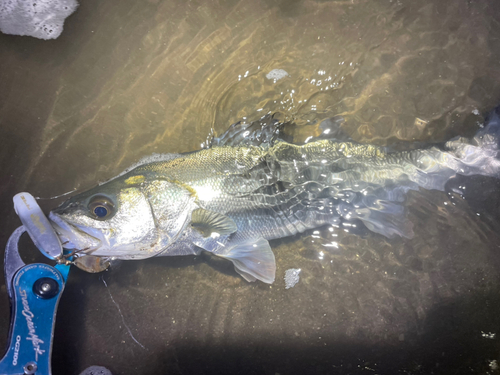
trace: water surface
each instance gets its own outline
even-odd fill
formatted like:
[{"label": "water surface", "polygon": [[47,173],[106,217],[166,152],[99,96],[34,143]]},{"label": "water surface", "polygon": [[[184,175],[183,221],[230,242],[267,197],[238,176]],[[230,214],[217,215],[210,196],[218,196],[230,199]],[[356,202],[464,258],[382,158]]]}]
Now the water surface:
[{"label": "water surface", "polygon": [[[500,102],[500,4],[496,1],[429,0],[323,1],[86,1],[66,20],[64,33],[55,42],[0,35],[1,210],[5,225],[0,237],[2,249],[13,229],[20,224],[12,208],[11,197],[23,189],[44,198],[76,189],[83,190],[110,178],[143,157],[155,153],[196,151],[212,132],[220,135],[231,123],[244,119],[250,122],[269,112],[295,124],[287,129],[298,142],[318,133],[317,123],[340,113],[346,120],[342,130],[358,142],[386,145],[401,141],[441,142],[457,135],[472,136],[483,121],[482,115]],[[414,239],[389,239],[359,228],[326,228],[271,243],[277,259],[277,281],[271,286],[243,281],[228,263],[209,256],[153,259],[127,263],[98,276],[73,269],[58,312],[53,359],[54,374],[76,374],[92,365],[104,365],[115,374],[356,374],[361,373],[398,374],[498,373],[500,312],[499,295],[499,181],[483,178],[457,178],[449,183],[447,192],[421,191],[410,193],[405,204],[415,232]],[[1,294],[0,347],[5,347],[8,330],[8,300],[4,285]],[[285,271],[301,268],[299,283],[286,290]],[[289,73],[279,80],[265,78],[275,68]],[[61,199],[39,201],[47,211],[59,203]],[[36,258],[28,252],[27,261]]]}]

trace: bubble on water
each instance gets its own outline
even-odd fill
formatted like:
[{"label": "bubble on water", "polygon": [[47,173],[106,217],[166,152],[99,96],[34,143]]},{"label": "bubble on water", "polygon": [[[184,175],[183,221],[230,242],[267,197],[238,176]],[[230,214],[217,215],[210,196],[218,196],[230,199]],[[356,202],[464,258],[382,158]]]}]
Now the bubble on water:
[{"label": "bubble on water", "polygon": [[481,332],[481,336],[484,338],[491,339],[495,339],[496,335],[496,333],[488,332]]},{"label": "bubble on water", "polygon": [[490,362],[489,360],[489,365],[491,370],[495,371],[499,369],[500,367],[497,360],[491,360]]},{"label": "bubble on water", "polygon": [[285,278],[285,288],[288,289],[294,287],[299,281],[299,275],[301,271],[301,269],[292,269],[294,268],[286,270],[284,280]]},{"label": "bubble on water", "polygon": [[272,80],[276,81],[288,76],[290,76],[285,70],[281,69],[272,69],[267,75],[266,73],[266,78]]}]

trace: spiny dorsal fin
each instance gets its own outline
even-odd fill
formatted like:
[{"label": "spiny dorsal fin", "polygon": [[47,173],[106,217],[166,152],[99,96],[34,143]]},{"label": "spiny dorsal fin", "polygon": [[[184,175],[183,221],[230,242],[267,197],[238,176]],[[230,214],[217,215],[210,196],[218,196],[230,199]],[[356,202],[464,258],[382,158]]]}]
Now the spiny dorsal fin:
[{"label": "spiny dorsal fin", "polygon": [[210,237],[212,233],[216,233],[220,235],[227,235],[236,232],[237,227],[234,221],[230,218],[222,214],[215,212],[199,208],[192,212],[191,221],[191,226],[205,237]]},{"label": "spiny dorsal fin", "polygon": [[269,144],[271,145],[278,139],[280,131],[284,124],[274,117],[276,116],[268,114],[257,120],[250,123],[240,121],[230,126],[230,128],[219,137],[214,137],[211,141],[209,147],[219,146],[260,146],[265,144]]}]

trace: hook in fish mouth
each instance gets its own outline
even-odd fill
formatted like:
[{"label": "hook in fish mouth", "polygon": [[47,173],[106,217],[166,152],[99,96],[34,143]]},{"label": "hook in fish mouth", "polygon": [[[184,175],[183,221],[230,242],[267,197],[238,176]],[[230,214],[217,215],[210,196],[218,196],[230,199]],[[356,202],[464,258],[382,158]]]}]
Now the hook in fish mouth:
[{"label": "hook in fish mouth", "polygon": [[56,259],[58,264],[64,264],[66,265],[75,264],[75,260],[79,258],[80,257],[79,255],[80,253],[84,253],[84,255],[88,255],[85,252],[89,250],[89,248],[84,248],[86,249],[78,249],[66,254],[62,254],[58,257]]}]

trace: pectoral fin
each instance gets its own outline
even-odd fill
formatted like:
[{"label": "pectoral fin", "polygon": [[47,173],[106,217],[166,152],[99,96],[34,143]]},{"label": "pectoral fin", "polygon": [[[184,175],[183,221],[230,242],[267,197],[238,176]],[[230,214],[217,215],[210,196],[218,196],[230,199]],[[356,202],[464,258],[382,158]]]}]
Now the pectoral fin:
[{"label": "pectoral fin", "polygon": [[73,264],[82,270],[89,273],[97,273],[101,272],[105,270],[110,266],[110,262],[102,257],[98,257],[90,255],[84,255],[86,256],[76,258]]},{"label": "pectoral fin", "polygon": [[191,226],[205,237],[210,237],[212,233],[216,233],[220,235],[227,235],[236,232],[237,227],[234,221],[230,218],[222,214],[215,212],[199,208],[192,212],[191,221]]},{"label": "pectoral fin", "polygon": [[230,248],[226,254],[222,255],[216,254],[222,257],[232,261],[237,272],[246,280],[250,282],[254,281],[258,279],[271,285],[275,280],[276,266],[274,255],[267,240],[260,238],[258,239],[238,244]]}]

